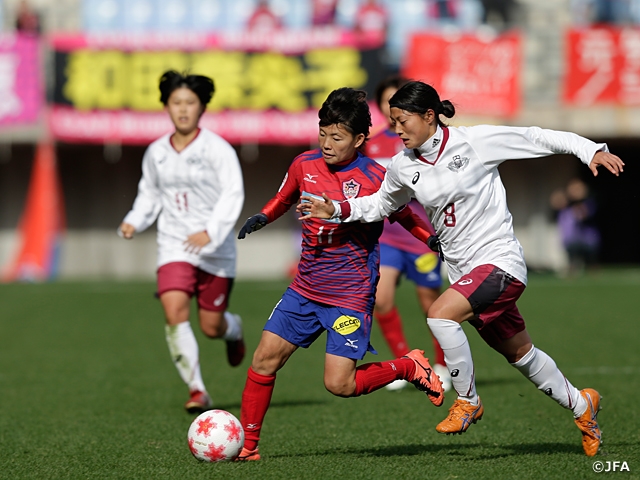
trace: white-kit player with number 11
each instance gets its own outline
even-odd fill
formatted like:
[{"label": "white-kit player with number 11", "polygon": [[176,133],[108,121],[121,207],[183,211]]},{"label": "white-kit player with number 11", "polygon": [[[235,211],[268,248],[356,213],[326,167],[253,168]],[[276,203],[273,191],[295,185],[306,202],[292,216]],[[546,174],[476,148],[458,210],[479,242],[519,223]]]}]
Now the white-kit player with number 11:
[{"label": "white-kit player with number 11", "polygon": [[449,128],[440,121],[439,114],[453,117],[455,110],[450,101],[441,101],[434,88],[422,82],[414,81],[402,86],[389,100],[391,125],[407,148],[393,157],[379,190],[374,194],[342,202],[335,207],[329,199],[319,200],[303,197],[298,210],[306,214],[303,218],[338,218],[344,221],[379,221],[414,198],[424,207],[439,237],[441,253],[448,268],[451,285],[428,309],[428,325],[441,346],[458,397],[451,407],[447,418],[437,425],[436,430],[442,434],[462,433],[483,416],[484,407],[476,391],[474,369],[469,343],[460,323],[469,321],[489,345],[501,354],[539,389],[562,406],[571,410],[582,435],[582,446],[588,456],[596,455],[601,441],[601,432],[597,422],[601,395],[591,387],[579,391],[564,376],[550,356],[533,346],[516,304],[527,283],[527,272],[522,249],[514,234],[505,191],[497,167],[506,160],[542,157],[561,153],[575,155],[597,175],[597,166],[603,166],[616,175],[622,172],[624,163],[618,157],[609,153],[606,144],[597,144],[576,134],[529,127],[482,126]]},{"label": "white-kit player with number 11", "polygon": [[159,296],[166,318],[166,337],[172,359],[191,395],[184,407],[193,414],[212,408],[212,400],[206,389],[201,375],[198,344],[189,322],[191,297],[197,297],[200,328],[207,337],[225,339],[229,364],[236,367],[244,359],[245,349],[240,316],[226,311],[236,271],[236,247],[233,229],[244,203],[243,176],[236,152],[228,142],[209,130],[199,128],[199,121],[214,92],[214,84],[210,78],[198,75],[185,75],[169,70],[160,79],[160,98],[175,127],[175,131],[161,137],[148,147],[142,162],[142,175],[133,207],[120,225],[119,232],[126,239],[147,228],[157,219],[158,261],[157,279]]}]

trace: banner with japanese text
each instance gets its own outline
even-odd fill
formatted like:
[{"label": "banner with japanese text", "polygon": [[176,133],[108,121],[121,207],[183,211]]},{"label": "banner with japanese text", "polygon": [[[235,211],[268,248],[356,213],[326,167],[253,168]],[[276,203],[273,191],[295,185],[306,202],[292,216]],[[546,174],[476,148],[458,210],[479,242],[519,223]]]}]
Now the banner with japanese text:
[{"label": "banner with japanese text", "polygon": [[39,44],[37,38],[30,36],[7,34],[0,34],[0,99],[0,127],[8,126],[32,124],[37,121],[44,102],[43,90],[41,84],[41,71],[39,55]]},{"label": "banner with japanese text", "polygon": [[564,83],[564,100],[568,105],[587,106],[595,104],[612,104],[632,106],[640,105],[640,28],[599,27],[595,28],[568,30],[566,37],[566,73]]},{"label": "banner with japanese text", "polygon": [[450,36],[425,33],[413,34],[409,44],[409,49],[402,67],[403,74],[411,79],[420,80],[430,84],[439,92],[441,100],[448,99],[455,105],[458,113],[497,116],[513,116],[519,112],[521,91],[520,78],[522,51],[522,43],[520,35],[515,31],[498,36],[486,38],[473,34],[454,35]]},{"label": "banner with japanese text", "polygon": [[233,143],[307,144],[317,138],[317,111],[331,90],[345,86],[372,91],[384,74],[380,58],[382,39],[361,36],[336,28],[310,32],[284,31],[264,33],[160,35],[56,35],[52,40],[55,58],[55,78],[50,119],[53,138],[74,142],[116,142],[128,144],[146,144],[172,129],[172,125],[159,100],[158,80],[163,72],[170,69],[211,76],[217,89],[200,123]]}]

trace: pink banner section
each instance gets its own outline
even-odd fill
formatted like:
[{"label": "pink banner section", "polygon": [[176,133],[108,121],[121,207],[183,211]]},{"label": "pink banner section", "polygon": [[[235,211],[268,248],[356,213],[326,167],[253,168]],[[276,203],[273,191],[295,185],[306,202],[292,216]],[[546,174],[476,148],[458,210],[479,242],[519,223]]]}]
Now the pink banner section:
[{"label": "pink banner section", "polygon": [[327,26],[308,29],[285,29],[266,32],[252,31],[223,32],[214,34],[196,33],[129,33],[71,34],[57,33],[49,39],[54,50],[63,51],[71,51],[85,48],[90,49],[128,51],[161,51],[169,49],[183,51],[200,51],[213,49],[234,50],[248,52],[263,52],[268,51],[289,54],[300,54],[313,49],[351,46],[360,49],[378,48],[386,42],[382,32],[357,32],[336,26]]},{"label": "pink banner section", "polygon": [[407,58],[402,70],[406,77],[424,81],[434,86],[442,99],[449,99],[456,107],[457,112],[463,114],[477,114],[497,116],[511,116],[518,113],[520,106],[520,76],[522,52],[522,43],[519,33],[510,32],[491,39],[472,34],[450,36],[425,33],[416,34],[412,37]]},{"label": "pink banner section", "polygon": [[[124,110],[114,111],[79,111],[70,107],[54,106],[49,116],[51,133],[57,140],[75,143],[98,143],[113,142],[132,145],[146,145],[174,129],[166,112],[147,113]],[[302,113],[294,114],[275,110],[263,111],[226,111],[213,114],[207,113],[202,117],[200,125],[217,133],[231,143],[238,144],[250,142],[265,144],[292,145],[311,145],[317,141],[318,129],[318,121],[317,110],[310,109]],[[378,109],[371,103],[373,127],[372,132],[380,130],[386,123]]]},{"label": "pink banner section", "polygon": [[[50,115],[50,128],[54,137],[61,141],[89,143],[119,142],[117,143],[145,145],[174,129],[166,112],[148,113],[123,110],[117,111],[80,111],[67,107],[54,106]],[[299,114],[293,114],[272,110],[270,111],[227,111],[214,114],[205,114],[201,120],[200,125],[213,131],[232,143],[252,142],[266,144],[283,144],[292,145],[309,144],[317,140],[318,124],[317,110],[309,110]]]},{"label": "pink banner section", "polygon": [[0,126],[35,123],[43,104],[43,93],[40,80],[41,74],[40,67],[38,42],[37,38],[27,36],[8,34],[1,34],[0,42]]}]

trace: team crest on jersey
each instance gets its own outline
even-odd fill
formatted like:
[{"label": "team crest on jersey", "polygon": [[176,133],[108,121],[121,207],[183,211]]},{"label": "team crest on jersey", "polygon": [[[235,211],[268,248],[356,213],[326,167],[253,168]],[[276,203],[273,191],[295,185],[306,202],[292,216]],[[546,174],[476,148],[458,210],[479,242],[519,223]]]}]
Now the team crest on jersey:
[{"label": "team crest on jersey", "polygon": [[350,181],[343,182],[342,187],[343,185],[343,193],[346,198],[349,199],[356,197],[360,191],[361,185],[353,179],[348,180]]},{"label": "team crest on jersey", "polygon": [[456,173],[461,170],[465,169],[469,162],[469,157],[462,157],[459,155],[455,155],[452,160],[447,166],[449,170]]}]

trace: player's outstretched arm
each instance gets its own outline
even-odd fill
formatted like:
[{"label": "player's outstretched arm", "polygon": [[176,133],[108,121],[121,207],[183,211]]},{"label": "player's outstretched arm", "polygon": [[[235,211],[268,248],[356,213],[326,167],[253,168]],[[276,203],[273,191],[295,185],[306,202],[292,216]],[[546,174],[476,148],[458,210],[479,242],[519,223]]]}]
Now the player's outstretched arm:
[{"label": "player's outstretched arm", "polygon": [[302,215],[298,220],[307,220],[312,218],[331,219],[335,212],[335,207],[331,199],[324,193],[322,195],[323,199],[322,200],[308,196],[301,196],[300,202],[296,208],[297,212]]},{"label": "player's outstretched arm", "polygon": [[238,239],[244,239],[246,235],[258,230],[262,228],[267,225],[268,221],[267,215],[263,213],[258,213],[248,218],[245,222],[238,235]]},{"label": "player's outstretched arm", "polygon": [[595,177],[598,175],[597,166],[603,166],[612,173],[617,176],[624,171],[623,170],[624,162],[617,156],[608,152],[598,151],[594,156],[589,166],[589,167]]}]

